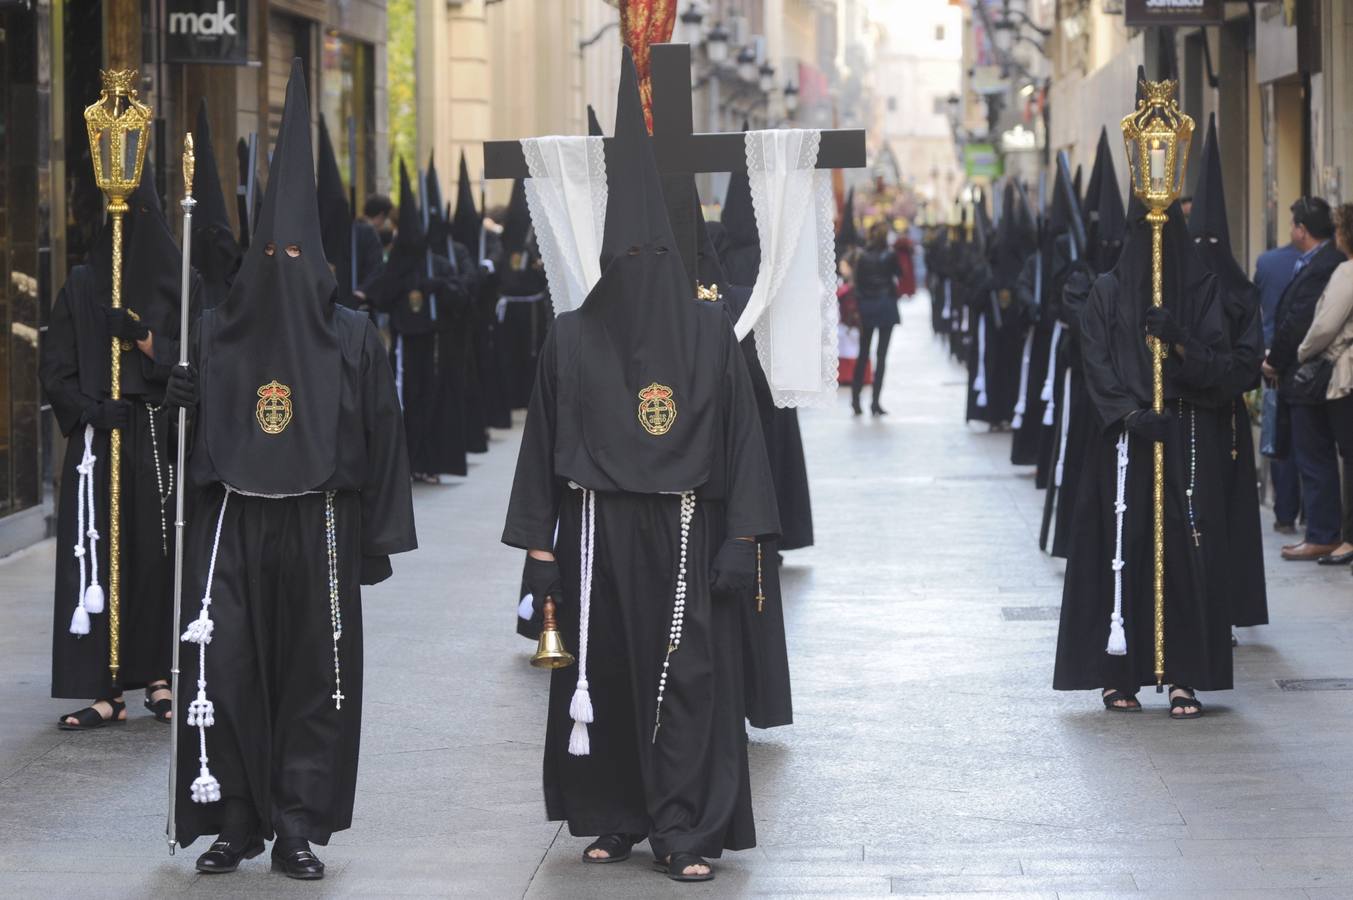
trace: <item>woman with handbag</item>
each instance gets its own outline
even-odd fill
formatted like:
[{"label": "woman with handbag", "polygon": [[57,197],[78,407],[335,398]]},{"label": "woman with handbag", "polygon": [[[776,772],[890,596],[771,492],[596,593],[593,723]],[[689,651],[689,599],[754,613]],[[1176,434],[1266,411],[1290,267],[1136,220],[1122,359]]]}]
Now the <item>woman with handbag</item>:
[{"label": "woman with handbag", "polygon": [[[1324,411],[1342,459],[1345,493],[1353,482],[1353,259],[1342,263],[1334,270],[1317,304],[1311,325],[1298,350],[1299,374],[1308,371],[1312,378],[1326,381]],[[1342,512],[1342,542],[1336,550],[1319,558],[1318,563],[1329,565],[1347,564],[1353,560],[1353,505],[1345,495]],[[1345,256],[1353,256],[1353,204],[1345,204],[1335,211],[1335,241]]]}]

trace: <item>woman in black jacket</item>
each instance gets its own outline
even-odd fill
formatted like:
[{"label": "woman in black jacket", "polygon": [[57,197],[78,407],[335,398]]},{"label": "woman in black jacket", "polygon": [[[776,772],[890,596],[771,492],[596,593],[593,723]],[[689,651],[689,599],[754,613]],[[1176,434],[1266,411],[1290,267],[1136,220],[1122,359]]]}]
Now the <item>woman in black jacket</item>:
[{"label": "woman in black jacket", "polygon": [[892,329],[901,322],[897,306],[897,284],[901,274],[897,258],[888,246],[887,223],[878,222],[870,228],[867,244],[856,265],[854,279],[861,321],[860,351],[852,382],[852,409],[857,416],[862,413],[860,398],[874,333],[878,332],[878,345],[874,367],[871,415],[878,416],[887,414],[880,405],[887,354]]}]

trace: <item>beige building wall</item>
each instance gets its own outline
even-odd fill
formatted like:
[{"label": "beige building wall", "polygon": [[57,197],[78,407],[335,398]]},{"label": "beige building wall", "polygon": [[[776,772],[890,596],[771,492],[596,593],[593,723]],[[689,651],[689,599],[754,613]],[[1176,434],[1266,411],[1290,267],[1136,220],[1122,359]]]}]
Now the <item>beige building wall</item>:
[{"label": "beige building wall", "polygon": [[417,4],[417,85],[419,166],[425,166],[429,155],[435,152],[444,195],[450,198],[455,190],[454,182],[461,152],[465,152],[472,179],[482,173],[482,144],[490,135],[491,84],[488,33],[484,0],[469,0],[461,5],[423,2]]}]

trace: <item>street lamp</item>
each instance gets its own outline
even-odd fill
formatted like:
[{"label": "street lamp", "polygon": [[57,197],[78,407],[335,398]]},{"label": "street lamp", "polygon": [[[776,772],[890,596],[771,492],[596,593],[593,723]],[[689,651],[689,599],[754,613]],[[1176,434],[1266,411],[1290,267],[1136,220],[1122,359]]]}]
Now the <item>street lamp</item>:
[{"label": "street lamp", "polygon": [[729,48],[729,34],[724,28],[721,22],[715,22],[711,29],[706,37],[706,51],[709,61],[715,65],[722,65],[727,61]]},{"label": "street lamp", "polygon": [[756,83],[759,76],[755,50],[750,46],[744,46],[737,57],[737,66],[738,76],[745,82],[749,84]]},{"label": "street lamp", "polygon": [[799,90],[796,84],[791,80],[786,85],[784,89],[784,100],[786,111],[792,116],[796,111],[798,107],[799,97]]},{"label": "street lamp", "polygon": [[694,46],[700,45],[703,35],[702,27],[704,15],[697,6],[695,2],[691,2],[686,9],[680,16],[682,38],[685,43]]},{"label": "street lamp", "polygon": [[764,62],[759,69],[759,86],[762,92],[769,94],[774,89],[774,67],[768,62]]}]

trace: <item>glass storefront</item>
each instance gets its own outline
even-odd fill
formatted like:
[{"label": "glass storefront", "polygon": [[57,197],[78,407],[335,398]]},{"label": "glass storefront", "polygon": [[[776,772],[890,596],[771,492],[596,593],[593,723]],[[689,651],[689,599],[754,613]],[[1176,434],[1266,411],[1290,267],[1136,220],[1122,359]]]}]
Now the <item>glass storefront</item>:
[{"label": "glass storefront", "polygon": [[374,49],[370,44],[351,39],[329,30],[323,36],[320,108],[331,134],[341,173],[354,195],[358,209],[375,185]]},{"label": "glass storefront", "polygon": [[[0,523],[22,512],[38,510],[44,498],[41,397],[37,378],[38,344],[49,287],[45,270],[48,256],[43,196],[48,177],[42,155],[47,150],[37,125],[41,120],[46,94],[40,78],[36,12],[13,8],[0,14],[0,329],[0,488]],[[0,552],[6,543],[0,535]]]}]

